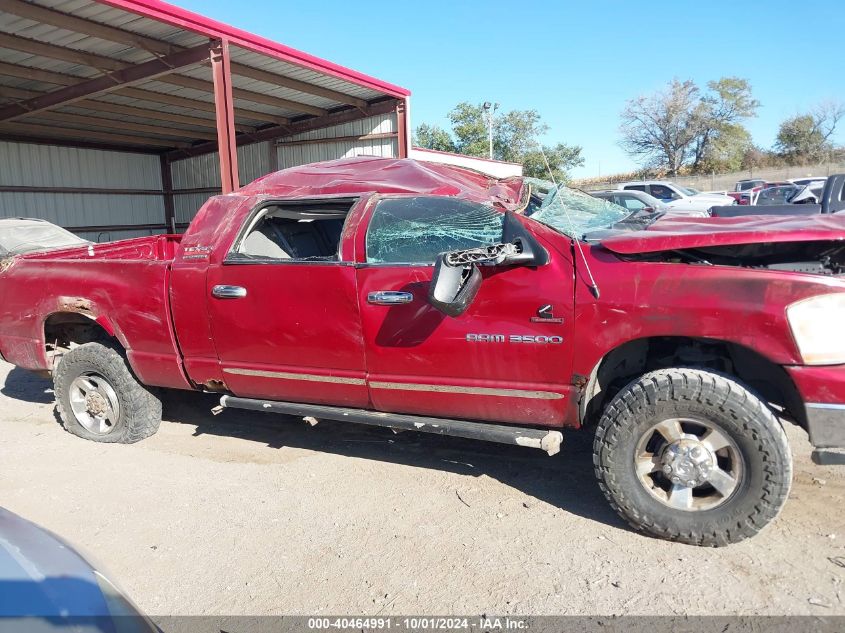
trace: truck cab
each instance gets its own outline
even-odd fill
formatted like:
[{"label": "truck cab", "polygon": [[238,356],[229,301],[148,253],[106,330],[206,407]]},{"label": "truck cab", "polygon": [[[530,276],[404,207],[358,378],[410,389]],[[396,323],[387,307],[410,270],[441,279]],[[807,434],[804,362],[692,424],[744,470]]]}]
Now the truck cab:
[{"label": "truck cab", "polygon": [[562,185],[520,178],[496,179],[467,169],[395,159],[358,158],[301,166],[265,176],[232,194],[210,198],[183,236],[158,236],[15,256],[0,262],[0,356],[21,367],[52,373],[59,415],[68,431],[92,441],[132,443],[156,433],[163,415],[157,388],[201,390],[220,394],[219,413],[229,408],[292,414],[313,421],[323,418],[507,443],[559,453],[565,427],[593,433],[593,462],[602,491],[624,519],[650,535],[700,545],[723,545],[752,536],[777,516],[788,495],[793,462],[782,424],[789,421],[804,427],[822,457],[845,447],[845,215],[798,218],[682,218],[635,212]]}]

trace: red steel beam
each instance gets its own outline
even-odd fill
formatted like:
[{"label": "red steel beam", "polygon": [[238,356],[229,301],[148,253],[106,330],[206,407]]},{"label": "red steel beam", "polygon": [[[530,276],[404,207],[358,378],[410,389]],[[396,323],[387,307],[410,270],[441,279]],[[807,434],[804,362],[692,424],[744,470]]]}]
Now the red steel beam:
[{"label": "red steel beam", "polygon": [[143,63],[110,72],[103,76],[73,85],[36,97],[0,108],[0,121],[9,121],[36,112],[64,106],[89,98],[100,93],[107,92],[139,82],[144,81],[173,72],[177,68],[193,65],[203,61],[207,58],[211,45],[205,44],[196,47],[165,56]]},{"label": "red steel beam", "polygon": [[222,188],[224,194],[229,193],[239,188],[239,183],[236,134],[234,126],[234,107],[232,91],[232,80],[228,41],[224,39],[211,47],[210,58],[212,69],[217,126],[217,140]]},{"label": "red steel beam", "polygon": [[406,112],[407,104],[405,100],[398,100],[396,107],[397,131],[398,135],[397,148],[398,158],[407,158],[408,154],[407,121]]},{"label": "red steel beam", "polygon": [[403,98],[411,94],[408,90],[326,61],[258,36],[254,35],[158,0],[97,0],[101,3],[196,33],[206,34],[210,39],[227,39],[231,45],[346,81],[395,98]]}]

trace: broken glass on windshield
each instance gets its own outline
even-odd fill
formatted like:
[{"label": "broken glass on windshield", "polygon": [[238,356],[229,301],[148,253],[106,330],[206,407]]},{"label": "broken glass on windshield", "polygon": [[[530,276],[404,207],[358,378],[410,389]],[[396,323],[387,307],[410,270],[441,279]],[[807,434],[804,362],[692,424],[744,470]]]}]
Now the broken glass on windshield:
[{"label": "broken glass on windshield", "polygon": [[421,196],[384,199],[377,204],[368,228],[366,240],[367,263],[433,263],[438,254],[449,251],[487,246],[502,242],[504,214],[486,205],[450,197]]},{"label": "broken glass on windshield", "polygon": [[587,232],[592,230],[608,228],[630,215],[630,211],[620,206],[578,190],[540,180],[526,179],[532,185],[532,191],[537,193],[542,199],[539,209],[534,210],[530,215],[532,219],[547,225],[571,237],[579,239]]}]

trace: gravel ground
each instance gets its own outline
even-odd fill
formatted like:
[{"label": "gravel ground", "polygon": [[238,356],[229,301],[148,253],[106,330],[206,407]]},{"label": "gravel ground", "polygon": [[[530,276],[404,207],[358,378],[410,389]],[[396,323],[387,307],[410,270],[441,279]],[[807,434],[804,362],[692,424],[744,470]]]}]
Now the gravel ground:
[{"label": "gravel ground", "polygon": [[215,418],[209,412],[216,399],[204,394],[167,394],[164,421],[158,435],[135,445],[102,445],[69,435],[57,424],[50,382],[0,362],[0,504],[60,534],[101,562],[147,614],[367,614],[814,614],[822,616],[845,614],[845,570],[830,559],[845,556],[845,468],[812,466],[805,432],[788,429],[797,464],[790,501],[776,522],[754,539],[723,549],[705,549],[654,540],[632,532],[610,511],[593,478],[587,433],[568,433],[562,454],[551,458],[535,450],[324,422],[312,428],[302,422],[268,414],[228,411]]}]

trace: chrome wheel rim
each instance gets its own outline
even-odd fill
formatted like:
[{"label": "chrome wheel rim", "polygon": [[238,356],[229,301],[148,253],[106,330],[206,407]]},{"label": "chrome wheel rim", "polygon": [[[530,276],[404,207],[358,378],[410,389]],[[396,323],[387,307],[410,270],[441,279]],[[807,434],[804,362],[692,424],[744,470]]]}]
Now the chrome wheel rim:
[{"label": "chrome wheel rim", "polygon": [[89,372],[81,375],[74,379],[69,390],[70,407],[76,420],[89,432],[99,435],[107,435],[115,430],[120,413],[119,401],[115,391],[105,378],[95,372]]},{"label": "chrome wheel rim", "polygon": [[697,511],[713,509],[727,502],[740,486],[744,472],[742,456],[736,443],[723,431],[708,421],[694,418],[672,418],[654,424],[641,436],[634,453],[634,468],[640,484],[658,501],[671,508],[684,511]]}]

